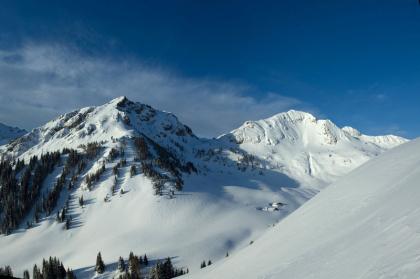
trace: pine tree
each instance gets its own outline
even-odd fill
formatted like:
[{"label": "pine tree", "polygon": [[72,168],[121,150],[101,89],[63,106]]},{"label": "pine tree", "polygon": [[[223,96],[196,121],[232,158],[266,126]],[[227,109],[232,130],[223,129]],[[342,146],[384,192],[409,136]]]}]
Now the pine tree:
[{"label": "pine tree", "polygon": [[147,267],[148,263],[148,259],[146,253],[143,258],[144,265],[146,265]]},{"label": "pine tree", "polygon": [[30,275],[28,270],[25,270],[23,273],[23,279],[30,279]]},{"label": "pine tree", "polygon": [[227,257],[229,257],[229,253],[227,251],[226,256]]},{"label": "pine tree", "polygon": [[210,266],[212,263],[210,259],[207,264],[207,266]]},{"label": "pine tree", "polygon": [[105,270],[105,265],[102,259],[100,251],[97,256],[95,268],[95,270],[98,274],[102,274]]},{"label": "pine tree", "polygon": [[125,271],[126,268],[125,263],[122,257],[119,257],[118,264],[118,270],[121,272]]},{"label": "pine tree", "polygon": [[139,258],[132,253],[134,252],[130,252],[129,258],[128,261],[128,266],[130,274],[132,278],[140,278],[140,271]]},{"label": "pine tree", "polygon": [[130,275],[127,270],[121,275],[121,273],[118,278],[119,279],[132,279]]},{"label": "pine tree", "polygon": [[152,279],[160,279],[167,278],[164,276],[164,272],[162,264],[159,262],[153,267],[152,267],[149,273],[149,278]]},{"label": "pine tree", "polygon": [[162,264],[162,262],[158,262],[155,266],[150,269],[149,278],[152,279],[168,279],[176,277],[182,275],[186,274],[185,273],[182,269],[178,269],[174,268],[170,259],[171,258],[167,258]]},{"label": "pine tree", "polygon": [[163,268],[164,278],[168,278],[169,279],[174,277],[175,273],[175,271],[171,261],[169,257],[168,257],[163,264]]},{"label": "pine tree", "polygon": [[61,216],[60,217],[62,223],[65,219],[66,215],[66,211],[65,206],[61,211]]},{"label": "pine tree", "polygon": [[66,275],[66,279],[76,279],[76,277],[71,269],[67,269]]},{"label": "pine tree", "polygon": [[206,263],[207,262],[203,261],[200,266],[200,268],[205,268],[206,267]]},{"label": "pine tree", "polygon": [[60,278],[65,279],[66,275],[66,271],[63,265],[63,264],[58,261],[57,267],[58,269],[58,276],[56,277]]},{"label": "pine tree", "polygon": [[79,199],[79,204],[82,208],[84,204],[83,194]]},{"label": "pine tree", "polygon": [[42,275],[40,270],[37,266],[36,263],[33,268],[33,279],[42,279]]},{"label": "pine tree", "polygon": [[8,266],[6,266],[3,268],[0,267],[0,275],[3,276],[9,277],[13,277],[13,273],[11,267],[7,265]]},{"label": "pine tree", "polygon": [[136,169],[135,165],[132,165],[130,169],[130,176],[132,177],[136,175]]},{"label": "pine tree", "polygon": [[65,224],[64,228],[66,229],[64,230],[69,230],[70,228],[70,221],[67,217]]}]

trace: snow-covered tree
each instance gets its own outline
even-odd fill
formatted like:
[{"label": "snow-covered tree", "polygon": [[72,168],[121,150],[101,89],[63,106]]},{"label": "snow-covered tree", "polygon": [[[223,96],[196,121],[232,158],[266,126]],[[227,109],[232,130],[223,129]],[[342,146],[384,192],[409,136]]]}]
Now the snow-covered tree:
[{"label": "snow-covered tree", "polygon": [[122,257],[119,257],[118,262],[118,267],[117,267],[120,272],[122,272],[126,270],[125,262],[124,261]]}]

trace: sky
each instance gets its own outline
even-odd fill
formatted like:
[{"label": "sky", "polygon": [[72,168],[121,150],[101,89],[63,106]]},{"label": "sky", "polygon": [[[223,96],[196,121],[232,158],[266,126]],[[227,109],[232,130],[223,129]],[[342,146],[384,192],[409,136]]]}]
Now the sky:
[{"label": "sky", "polygon": [[60,114],[82,107],[102,104],[117,96],[126,95],[132,100],[150,104],[158,109],[173,112],[199,135],[211,137],[230,131],[245,121],[261,119],[289,109],[305,110],[320,118],[329,118],[339,126],[352,126],[364,133],[374,135],[391,133],[410,138],[420,137],[420,122],[418,118],[420,103],[420,6],[417,0],[333,0],[311,1],[307,0],[257,1],[77,1],[0,1],[0,122],[29,129],[41,125]]}]

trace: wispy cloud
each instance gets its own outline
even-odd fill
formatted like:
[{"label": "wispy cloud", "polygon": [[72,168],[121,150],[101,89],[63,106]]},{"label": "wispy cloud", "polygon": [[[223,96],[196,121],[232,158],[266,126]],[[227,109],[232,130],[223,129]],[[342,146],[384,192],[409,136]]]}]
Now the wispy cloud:
[{"label": "wispy cloud", "polygon": [[192,127],[197,134],[205,136],[216,136],[221,133],[231,130],[246,120],[263,118],[291,108],[305,106],[300,100],[284,96],[271,92],[260,92],[258,99],[252,94],[255,89],[246,84],[215,80],[186,78],[161,69],[146,67],[141,63],[133,61],[118,61],[108,58],[95,58],[82,55],[76,51],[60,46],[26,45],[26,47],[13,51],[0,51],[0,121],[28,128],[40,125],[61,113],[84,106],[101,104],[116,96],[125,95],[133,100],[149,104],[157,108],[175,113],[183,122]]}]

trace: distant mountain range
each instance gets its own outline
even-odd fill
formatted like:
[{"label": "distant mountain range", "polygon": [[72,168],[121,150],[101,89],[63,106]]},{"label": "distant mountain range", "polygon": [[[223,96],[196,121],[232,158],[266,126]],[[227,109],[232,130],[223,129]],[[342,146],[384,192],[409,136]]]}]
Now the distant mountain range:
[{"label": "distant mountain range", "polygon": [[0,145],[6,144],[12,140],[13,140],[23,135],[28,132],[26,130],[20,129],[16,127],[11,127],[6,125],[2,123],[0,123]]}]

